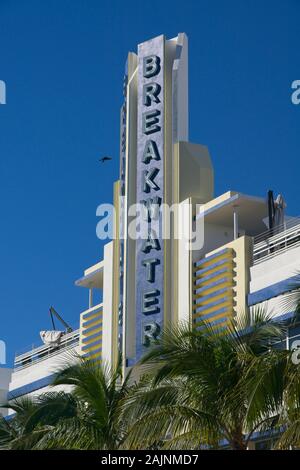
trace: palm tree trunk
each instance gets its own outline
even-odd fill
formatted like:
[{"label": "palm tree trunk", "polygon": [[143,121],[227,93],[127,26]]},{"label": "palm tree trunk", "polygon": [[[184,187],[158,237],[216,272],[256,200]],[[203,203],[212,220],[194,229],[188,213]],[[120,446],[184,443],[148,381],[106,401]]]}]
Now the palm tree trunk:
[{"label": "palm tree trunk", "polygon": [[232,436],[232,437],[230,440],[230,445],[233,451],[234,450],[247,450],[247,447],[243,434],[239,434],[239,435]]}]

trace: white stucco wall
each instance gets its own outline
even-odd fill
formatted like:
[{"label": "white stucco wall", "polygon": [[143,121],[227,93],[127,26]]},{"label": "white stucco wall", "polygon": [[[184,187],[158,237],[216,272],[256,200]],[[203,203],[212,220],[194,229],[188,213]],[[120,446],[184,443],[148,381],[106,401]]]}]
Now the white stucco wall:
[{"label": "white stucco wall", "polygon": [[254,308],[260,308],[264,310],[265,312],[273,317],[281,316],[292,311],[290,305],[285,303],[285,299],[287,298],[287,294],[283,294],[263,302],[261,302],[255,306],[251,308],[252,312]]},{"label": "white stucco wall", "polygon": [[295,248],[289,248],[286,252],[260,263],[250,268],[250,293],[255,292],[259,290],[272,285],[296,275],[300,272],[300,246]]},{"label": "white stucco wall", "polygon": [[13,390],[41,379],[51,375],[58,371],[59,369],[64,367],[68,364],[71,364],[76,358],[76,354],[79,354],[79,348],[77,347],[67,350],[69,351],[62,351],[61,353],[35,363],[29,366],[19,370],[14,371],[12,374],[11,381],[9,387],[9,391],[13,391]]},{"label": "white stucco wall", "polygon": [[107,243],[104,248],[104,277],[103,300],[103,319],[102,348],[102,358],[103,362],[111,366],[113,343],[113,274],[113,242]]}]

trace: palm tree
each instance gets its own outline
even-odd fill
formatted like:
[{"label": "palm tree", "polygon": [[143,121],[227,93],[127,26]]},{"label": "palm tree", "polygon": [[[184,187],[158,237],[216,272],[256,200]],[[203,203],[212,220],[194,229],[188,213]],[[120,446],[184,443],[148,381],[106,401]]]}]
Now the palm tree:
[{"label": "palm tree", "polygon": [[140,366],[144,373],[139,382],[129,385],[130,373],[122,383],[121,358],[114,370],[81,358],[57,372],[53,386],[71,386],[70,393],[52,391],[35,398],[24,398],[14,400],[6,406],[16,412],[10,420],[0,419],[0,449],[117,449],[165,448],[180,449],[217,448],[225,442],[232,449],[246,449],[255,431],[278,431],[281,426],[277,447],[299,446],[300,428],[300,389],[299,366],[295,367],[291,360],[291,353],[273,348],[273,343],[281,339],[285,331],[283,325],[276,323],[262,310],[256,309],[251,314],[240,315],[240,320],[229,324],[227,329],[217,330],[210,323],[199,322],[197,330],[183,325],[165,331],[157,344],[142,360]]},{"label": "palm tree", "polygon": [[[278,384],[284,388],[281,391],[283,398],[283,404],[280,410],[279,421],[282,431],[278,440],[276,447],[280,449],[300,448],[300,360],[299,362],[300,355],[299,351],[290,350],[287,354],[288,359],[284,371],[278,369],[278,365],[275,361],[269,366],[272,371],[273,376],[277,378],[276,383],[271,387],[265,387],[265,399],[267,400],[274,395],[275,390],[278,389]],[[299,324],[300,318],[300,273],[296,273],[294,279],[289,286],[289,291],[282,299],[280,306],[285,312],[293,312],[293,315],[289,323],[289,327],[292,328]],[[284,383],[280,383],[280,376],[284,378]],[[255,378],[261,374],[254,374]]]},{"label": "palm tree", "polygon": [[120,447],[126,435],[126,418],[122,413],[121,403],[129,391],[129,373],[122,383],[121,376],[121,358],[114,370],[104,366],[100,367],[98,363],[79,358],[76,362],[63,368],[57,373],[52,386],[67,385],[71,386],[71,392],[48,392],[34,399],[25,398],[5,405],[15,411],[14,417],[9,421],[2,420],[0,424],[0,447],[4,448],[43,449],[107,449],[112,450]]},{"label": "palm tree", "polygon": [[63,369],[58,372],[53,382],[53,386],[62,385],[73,386],[70,394],[76,402],[76,413],[72,416],[62,419],[40,439],[36,447],[40,449],[52,448],[69,449],[80,449],[113,450],[120,447],[126,435],[126,420],[122,413],[121,403],[129,391],[129,373],[122,382],[121,369],[121,358],[119,358],[116,368],[112,369],[89,360],[79,358],[78,362]]},{"label": "palm tree", "polygon": [[[283,325],[277,324],[261,309],[256,309],[250,314],[242,314],[237,324],[233,322],[225,329],[217,331],[213,326],[206,322],[199,323],[199,328],[193,330],[188,326],[182,326],[165,331],[157,344],[141,361],[145,374],[149,374],[149,378],[144,378],[131,397],[127,397],[127,413],[134,424],[124,443],[131,448],[141,448],[150,446],[155,442],[163,442],[163,447],[177,449],[215,448],[226,440],[228,446],[233,449],[245,450],[254,432],[275,427],[282,402],[282,394],[283,386],[277,386],[278,392],[273,395],[269,394],[267,400],[261,396],[264,386],[273,386],[272,369],[269,374],[268,363],[278,363],[277,371],[285,367],[287,360],[286,352],[270,349],[271,344],[282,337],[284,329]],[[264,379],[258,388],[253,387],[253,378],[249,371],[253,362],[259,359]]]},{"label": "palm tree", "polygon": [[300,448],[300,365],[293,362],[290,357],[286,373],[286,386],[284,392],[284,405],[280,414],[280,421],[283,430],[277,443],[276,447],[280,449]]},{"label": "palm tree", "polygon": [[18,450],[33,449],[37,446],[40,439],[61,420],[74,416],[76,412],[76,403],[72,396],[61,392],[41,394],[39,397],[21,397],[1,406],[10,409],[14,412],[8,420],[0,416],[0,449]]}]

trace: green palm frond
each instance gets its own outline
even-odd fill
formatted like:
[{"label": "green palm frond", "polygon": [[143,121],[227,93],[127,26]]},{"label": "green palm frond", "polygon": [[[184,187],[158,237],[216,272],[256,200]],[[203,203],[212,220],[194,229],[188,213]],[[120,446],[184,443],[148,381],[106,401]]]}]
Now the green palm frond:
[{"label": "green palm frond", "polygon": [[293,280],[289,282],[288,287],[288,292],[283,296],[279,303],[279,307],[285,311],[293,314],[292,322],[300,322],[300,272],[296,272]]},{"label": "green palm frond", "polygon": [[[133,372],[122,378],[122,361],[120,356],[116,366],[112,368],[78,357],[73,357],[69,364],[60,368],[53,382],[53,386],[70,386],[70,393],[51,391],[33,399],[27,398],[17,399],[6,405],[14,411],[14,417],[8,421],[0,420],[0,448],[13,449],[144,449],[179,449],[218,448],[221,440],[226,439],[232,449],[245,449],[254,432],[269,430],[279,435],[277,447],[299,446],[300,404],[300,366],[293,363],[291,359],[292,352],[273,348],[274,343],[281,340],[286,331],[284,325],[277,322],[261,308],[254,308],[249,312],[240,313],[229,325],[227,329],[218,332],[209,322],[199,322],[197,331],[186,324],[166,328],[159,339]],[[134,382],[133,375],[140,378]]]},{"label": "green palm frond", "polygon": [[[216,445],[218,438],[224,437],[234,446],[245,448],[247,437],[254,429],[263,429],[266,425],[275,426],[282,403],[285,384],[284,374],[287,360],[286,354],[275,351],[270,352],[272,343],[282,338],[285,332],[284,325],[274,321],[273,317],[262,308],[255,308],[250,312],[240,313],[226,330],[217,332],[214,327],[207,322],[199,322],[200,330],[193,330],[188,324],[166,329],[151,351],[145,355],[141,362],[144,372],[150,375],[152,388],[135,390],[131,405],[135,410],[136,416],[130,412],[132,418],[140,417],[131,429],[130,437],[136,436],[132,442],[137,445],[139,435],[150,441],[157,434],[161,438],[167,428],[172,435],[167,441],[171,444],[173,438],[178,442],[184,442],[184,435],[195,435],[199,445]],[[178,395],[172,390],[180,390],[180,382],[184,384],[185,392]],[[183,413],[183,408],[190,410],[190,414]]]}]

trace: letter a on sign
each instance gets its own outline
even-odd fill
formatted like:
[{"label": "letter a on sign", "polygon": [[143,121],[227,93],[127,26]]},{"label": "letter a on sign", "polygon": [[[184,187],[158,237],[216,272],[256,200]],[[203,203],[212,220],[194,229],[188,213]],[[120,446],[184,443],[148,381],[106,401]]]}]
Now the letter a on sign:
[{"label": "letter a on sign", "polygon": [[160,160],[160,157],[156,142],[152,140],[147,140],[144,151],[142,161],[146,164],[147,164],[152,160],[150,159],[156,160]]}]

